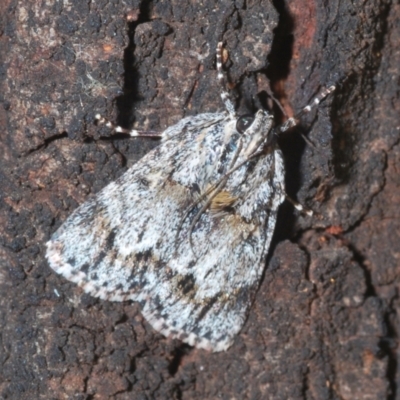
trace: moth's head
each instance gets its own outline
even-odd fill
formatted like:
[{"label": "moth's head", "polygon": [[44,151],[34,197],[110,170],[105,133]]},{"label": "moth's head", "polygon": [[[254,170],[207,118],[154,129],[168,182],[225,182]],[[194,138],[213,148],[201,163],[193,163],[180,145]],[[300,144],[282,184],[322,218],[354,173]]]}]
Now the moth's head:
[{"label": "moth's head", "polygon": [[244,136],[246,144],[244,150],[247,155],[249,155],[255,151],[261,146],[266,146],[274,140],[273,121],[273,116],[265,110],[258,110],[255,115],[248,114],[238,117],[236,123],[236,128],[237,132]]}]

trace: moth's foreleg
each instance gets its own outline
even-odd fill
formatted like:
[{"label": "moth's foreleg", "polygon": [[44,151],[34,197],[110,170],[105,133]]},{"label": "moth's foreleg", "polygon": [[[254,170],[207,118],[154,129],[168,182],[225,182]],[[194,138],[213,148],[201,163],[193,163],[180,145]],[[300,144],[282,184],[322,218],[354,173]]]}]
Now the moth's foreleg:
[{"label": "moth's foreleg", "polygon": [[104,125],[109,128],[113,130],[115,133],[119,133],[126,134],[132,137],[157,137],[161,138],[163,134],[159,132],[153,131],[148,131],[132,129],[128,129],[115,125],[104,117],[99,114],[96,114],[95,119],[99,125]]},{"label": "moth's foreleg", "polygon": [[306,106],[295,116],[288,119],[284,124],[280,125],[277,129],[278,132],[284,132],[292,127],[297,125],[302,115],[309,113],[320,104],[320,102],[337,88],[333,85],[327,88],[323,88],[314,98],[310,103]]},{"label": "moth's foreleg", "polygon": [[312,210],[305,207],[301,204],[294,200],[289,196],[285,192],[285,197],[287,201],[288,201],[299,211],[311,217],[314,213]]}]

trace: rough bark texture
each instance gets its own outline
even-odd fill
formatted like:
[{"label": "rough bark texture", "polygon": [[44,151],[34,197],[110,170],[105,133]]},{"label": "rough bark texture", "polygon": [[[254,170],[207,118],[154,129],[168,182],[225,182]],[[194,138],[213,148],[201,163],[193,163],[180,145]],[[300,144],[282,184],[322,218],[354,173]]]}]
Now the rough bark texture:
[{"label": "rough bark texture", "polygon": [[[17,1],[3,0],[0,33],[1,80],[0,139],[0,224],[2,228],[0,248],[0,395],[5,399],[377,399],[400,399],[397,338],[400,327],[398,289],[400,282],[400,106],[399,97],[400,33],[400,5],[390,0],[321,1],[215,0],[194,1],[182,0]],[[157,142],[153,141],[103,138],[110,133],[93,125],[94,115],[99,112],[124,125],[161,130],[186,115],[222,109],[215,71],[215,46],[223,37],[230,60],[225,64],[241,111],[256,109],[258,102],[266,106],[268,81],[289,115],[297,111],[324,85],[337,82],[338,90],[310,117],[303,120],[303,131],[316,146],[306,146],[297,131],[283,136],[280,143],[287,161],[287,191],[316,212],[313,218],[298,215],[289,204],[282,206],[264,277],[246,325],[229,352],[210,354],[160,336],[144,321],[136,304],[107,303],[83,294],[79,288],[53,273],[44,259],[44,243],[72,210],[115,178]]]}]

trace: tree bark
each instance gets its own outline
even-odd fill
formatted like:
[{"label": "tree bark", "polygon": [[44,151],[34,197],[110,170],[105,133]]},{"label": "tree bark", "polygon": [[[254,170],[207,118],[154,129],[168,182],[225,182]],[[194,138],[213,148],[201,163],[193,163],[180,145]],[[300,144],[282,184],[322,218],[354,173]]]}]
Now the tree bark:
[{"label": "tree bark", "polygon": [[[1,74],[0,143],[0,218],[2,229],[0,248],[0,396],[5,399],[319,399],[400,399],[397,340],[400,321],[398,316],[400,273],[400,123],[399,80],[400,4],[386,0],[327,1],[161,0],[44,2],[3,0],[0,33]],[[259,106],[270,107],[270,88],[289,116],[299,112],[322,87],[335,83],[337,89],[316,111],[303,118],[301,126],[280,137],[280,144],[287,163],[287,193],[315,212],[313,217],[303,216],[286,203],[281,208],[264,276],[246,324],[228,352],[211,354],[158,335],[144,320],[137,304],[105,302],[89,296],[51,270],[44,258],[46,240],[76,207],[119,175],[157,144],[157,140],[111,138],[109,130],[95,126],[94,117],[98,112],[124,126],[161,131],[185,116],[223,109],[215,69],[215,48],[223,39],[229,60],[224,64],[240,113],[254,112]],[[303,133],[314,145],[305,144],[299,133]],[[277,123],[285,118],[276,110]]]}]

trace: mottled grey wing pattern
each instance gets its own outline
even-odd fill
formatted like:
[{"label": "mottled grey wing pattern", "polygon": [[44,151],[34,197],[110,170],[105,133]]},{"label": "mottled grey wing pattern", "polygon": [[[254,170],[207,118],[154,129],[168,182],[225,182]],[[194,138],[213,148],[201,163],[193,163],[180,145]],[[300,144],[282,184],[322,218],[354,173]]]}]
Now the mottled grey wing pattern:
[{"label": "mottled grey wing pattern", "polygon": [[284,197],[283,182],[283,162],[279,151],[275,150],[231,174],[224,188],[224,195],[234,199],[232,207],[204,210],[194,227],[192,222],[204,203],[201,195],[226,172],[221,166],[223,157],[225,163],[234,157],[237,134],[234,123],[225,113],[207,114],[184,120],[165,131],[162,143],[138,162],[116,181],[110,184],[74,212],[48,242],[47,257],[52,268],[69,280],[76,283],[89,293],[104,299],[117,301],[132,300],[141,303],[143,315],[155,329],[166,335],[178,338],[192,345],[215,351],[224,350],[230,346],[234,336],[242,327],[263,270],[263,261],[270,242],[275,223],[277,210]]}]

